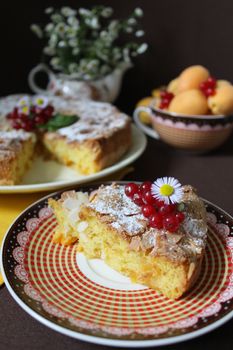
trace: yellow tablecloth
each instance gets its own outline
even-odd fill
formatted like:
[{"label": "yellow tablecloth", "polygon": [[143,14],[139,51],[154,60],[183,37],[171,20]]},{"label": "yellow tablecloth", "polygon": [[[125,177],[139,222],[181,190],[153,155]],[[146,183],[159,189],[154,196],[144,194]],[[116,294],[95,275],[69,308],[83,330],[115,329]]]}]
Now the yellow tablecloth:
[{"label": "yellow tablecloth", "polygon": [[[50,192],[38,192],[40,193],[24,194],[0,194],[0,245],[1,245],[3,238],[9,227],[16,217],[28,206],[37,200],[43,197]],[[121,180],[127,174],[133,170],[132,166],[123,169],[118,172],[98,181],[98,182],[107,181]],[[3,279],[0,273],[0,285],[3,283]]]}]

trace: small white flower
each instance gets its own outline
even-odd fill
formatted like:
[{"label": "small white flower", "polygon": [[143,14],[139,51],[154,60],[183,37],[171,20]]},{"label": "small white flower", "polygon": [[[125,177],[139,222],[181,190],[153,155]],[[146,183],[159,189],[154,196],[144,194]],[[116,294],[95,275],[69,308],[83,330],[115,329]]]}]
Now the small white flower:
[{"label": "small white flower", "polygon": [[139,8],[135,8],[134,12],[137,17],[142,17],[143,15],[143,10],[142,9],[138,7]]},{"label": "small white flower", "polygon": [[142,37],[145,33],[143,30],[139,30],[135,32],[135,36],[138,37]]},{"label": "small white flower", "polygon": [[102,10],[101,15],[106,18],[111,16],[113,13],[113,9],[110,7],[106,7]]},{"label": "small white flower", "polygon": [[48,104],[48,98],[44,96],[37,96],[35,99],[35,105],[40,108],[42,109],[45,108]]},{"label": "small white flower", "polygon": [[136,19],[132,17],[133,18],[129,18],[127,22],[129,23],[127,24],[134,25],[137,23]]},{"label": "small white flower", "polygon": [[38,25],[34,24],[31,25],[31,30],[39,37],[37,38],[41,38],[43,37],[43,33],[41,29]]},{"label": "small white flower", "polygon": [[70,47],[75,48],[78,44],[78,42],[76,38],[73,38],[69,40],[68,43]]},{"label": "small white flower", "polygon": [[109,25],[108,27],[110,31],[116,32],[119,26],[119,21],[117,20],[112,20]]},{"label": "small white flower", "polygon": [[132,27],[126,27],[125,30],[127,33],[132,33],[133,31]]},{"label": "small white flower", "polygon": [[77,28],[79,26],[79,22],[77,18],[73,16],[69,16],[71,17],[68,17],[67,22],[68,24],[75,28]]},{"label": "small white flower", "polygon": [[65,42],[64,41],[60,41],[58,44],[59,49],[60,48],[63,48],[67,46]]},{"label": "small white flower", "polygon": [[60,22],[62,23],[58,23],[55,28],[56,32],[62,36],[64,36],[65,30],[66,30],[66,26],[64,22]]},{"label": "small white flower", "polygon": [[73,48],[72,53],[74,55],[78,55],[80,53],[80,49],[78,47],[74,47],[76,48]]},{"label": "small white flower", "polygon": [[45,13],[47,14],[51,14],[54,10],[54,8],[53,7],[49,7],[45,9]]},{"label": "small white flower", "polygon": [[159,178],[152,184],[151,191],[152,195],[158,200],[164,201],[166,203],[164,204],[174,203],[178,203],[181,201],[183,194],[183,190],[181,185],[178,180],[173,177],[162,177],[164,178]]},{"label": "small white flower", "polygon": [[48,23],[45,27],[45,31],[50,32],[54,29],[54,24],[52,23]]},{"label": "small white flower", "polygon": [[143,53],[147,50],[148,46],[148,44],[147,43],[143,43],[138,47],[137,52],[138,54],[142,54]]},{"label": "small white flower", "polygon": [[58,40],[58,36],[54,33],[50,36],[49,43],[49,45],[54,48],[56,45]]},{"label": "small white flower", "polygon": [[48,47],[44,47],[43,52],[47,55],[51,56],[55,54],[55,49],[53,47],[47,46]]},{"label": "small white flower", "polygon": [[84,8],[80,8],[79,10],[79,14],[86,16],[90,16],[91,15],[91,11]]},{"label": "small white flower", "polygon": [[17,107],[22,107],[31,105],[30,104],[30,100],[29,96],[23,96],[22,99],[21,97],[17,103]]},{"label": "small white flower", "polygon": [[59,23],[63,21],[64,19],[60,14],[56,13],[52,15],[51,16],[51,20],[55,23]]},{"label": "small white flower", "polygon": [[92,28],[96,29],[99,28],[99,22],[97,17],[94,17],[90,18],[86,18],[85,23]]},{"label": "small white flower", "polygon": [[69,64],[68,68],[70,73],[75,73],[78,69],[78,64],[76,63],[73,63]]},{"label": "small white flower", "polygon": [[77,11],[69,7],[62,7],[61,10],[62,15],[64,15],[66,17],[72,16],[76,15]]},{"label": "small white flower", "polygon": [[50,64],[56,69],[60,67],[59,64],[60,66],[60,61],[58,57],[54,57],[50,60]]},{"label": "small white flower", "polygon": [[102,38],[106,38],[108,35],[107,31],[101,31],[100,34],[101,39]]}]

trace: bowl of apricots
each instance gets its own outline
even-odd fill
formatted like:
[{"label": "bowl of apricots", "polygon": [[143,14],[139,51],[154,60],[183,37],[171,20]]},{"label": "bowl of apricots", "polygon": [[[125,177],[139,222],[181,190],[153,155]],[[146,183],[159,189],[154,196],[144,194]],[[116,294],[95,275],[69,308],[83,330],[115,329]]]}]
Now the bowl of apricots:
[{"label": "bowl of apricots", "polygon": [[206,67],[199,65],[189,67],[182,71],[180,75],[168,84],[152,91],[152,96],[144,98],[138,103],[134,112],[134,119],[137,125],[148,135],[155,138],[159,138],[174,147],[191,151],[206,152],[214,149],[220,146],[228,139],[232,132],[233,128],[233,86],[228,80],[218,80],[212,76]]}]

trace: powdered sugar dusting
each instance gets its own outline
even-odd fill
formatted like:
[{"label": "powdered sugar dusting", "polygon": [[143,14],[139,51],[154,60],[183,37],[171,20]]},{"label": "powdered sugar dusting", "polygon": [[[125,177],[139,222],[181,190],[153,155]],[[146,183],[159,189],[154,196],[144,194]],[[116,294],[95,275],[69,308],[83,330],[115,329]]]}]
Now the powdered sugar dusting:
[{"label": "powdered sugar dusting", "polygon": [[27,132],[23,130],[14,130],[4,131],[0,130],[0,139],[8,140],[9,143],[12,140],[26,140],[33,137],[33,134],[29,132]]},{"label": "powdered sugar dusting", "polygon": [[106,186],[98,191],[97,195],[94,199],[89,206],[97,212],[104,215],[109,215],[112,222],[109,224],[115,229],[124,231],[130,236],[136,235],[145,231],[147,224],[147,222],[143,216],[140,212],[140,208],[135,204],[125,195],[123,186]]},{"label": "powdered sugar dusting", "polygon": [[70,110],[71,110],[80,117],[80,120],[68,127],[62,128],[57,131],[58,134],[65,136],[71,141],[82,141],[88,139],[92,139],[102,137],[106,137],[111,135],[118,129],[124,128],[129,120],[128,116],[119,112],[115,107],[107,103],[103,103],[91,101],[79,101],[70,106]]}]

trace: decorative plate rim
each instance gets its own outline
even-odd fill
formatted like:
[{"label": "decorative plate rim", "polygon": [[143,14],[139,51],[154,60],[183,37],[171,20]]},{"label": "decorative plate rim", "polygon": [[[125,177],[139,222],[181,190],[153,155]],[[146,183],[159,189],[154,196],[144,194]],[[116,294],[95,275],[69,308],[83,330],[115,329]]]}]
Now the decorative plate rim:
[{"label": "decorative plate rim", "polygon": [[[56,181],[52,182],[48,182],[37,184],[32,184],[16,185],[10,186],[8,185],[4,186],[0,185],[0,194],[15,193],[33,193],[52,190],[78,185],[83,185],[87,184],[92,181],[99,180],[103,177],[107,176],[119,170],[124,168],[125,166],[129,165],[141,156],[145,150],[147,145],[147,139],[145,135],[142,130],[133,123],[131,124],[132,132],[136,134],[133,138],[131,147],[123,157],[116,163],[94,174],[88,175],[78,179],[74,180]],[[134,153],[127,155],[130,153],[132,146],[136,146]],[[140,138],[140,144],[137,143],[138,138]]]},{"label": "decorative plate rim", "polygon": [[[56,196],[62,193],[64,191],[60,190],[44,197],[38,200],[25,209],[21,214],[19,214],[6,233],[2,243],[0,255],[0,267],[7,288],[13,298],[27,313],[46,326],[56,331],[74,338],[98,344],[104,345],[126,347],[147,347],[165,345],[176,343],[197,337],[217,328],[229,320],[233,317],[233,310],[229,312],[224,316],[210,324],[200,329],[185,334],[168,337],[160,339],[138,340],[124,340],[115,338],[112,335],[112,339],[95,336],[86,334],[71,330],[62,326],[60,326],[53,322],[45,318],[29,307],[17,294],[12,286],[11,286],[5,273],[3,259],[3,250],[7,236],[11,231],[15,223],[28,211],[36,205],[42,203],[52,196]],[[232,216],[218,206],[207,200],[204,200],[206,204],[214,207],[219,212],[224,214],[233,220]],[[76,186],[74,189],[86,187],[87,188],[92,186]],[[127,181],[118,181],[118,183],[125,184]],[[105,182],[104,184],[112,183],[110,182]],[[101,185],[96,183],[94,186]]]}]

